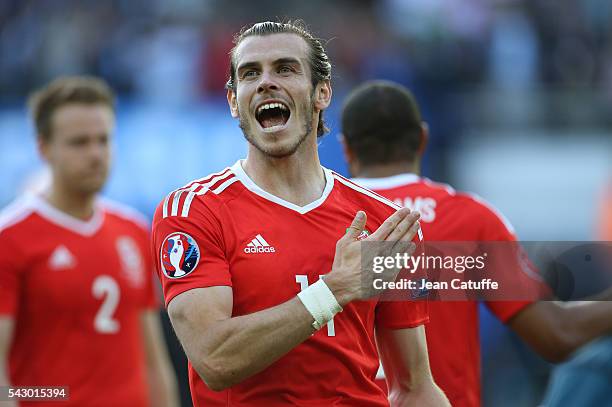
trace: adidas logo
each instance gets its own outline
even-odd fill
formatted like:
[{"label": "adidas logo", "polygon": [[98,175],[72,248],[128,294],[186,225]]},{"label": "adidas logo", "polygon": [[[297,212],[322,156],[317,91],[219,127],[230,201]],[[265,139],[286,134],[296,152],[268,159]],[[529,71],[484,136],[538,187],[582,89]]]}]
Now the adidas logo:
[{"label": "adidas logo", "polygon": [[258,233],[255,238],[244,248],[244,252],[248,254],[257,253],[275,253],[275,248],[269,245],[265,239]]},{"label": "adidas logo", "polygon": [[52,254],[49,259],[49,267],[55,270],[71,268],[75,265],[75,260],[73,256],[69,250],[65,246],[61,245],[56,248]]}]

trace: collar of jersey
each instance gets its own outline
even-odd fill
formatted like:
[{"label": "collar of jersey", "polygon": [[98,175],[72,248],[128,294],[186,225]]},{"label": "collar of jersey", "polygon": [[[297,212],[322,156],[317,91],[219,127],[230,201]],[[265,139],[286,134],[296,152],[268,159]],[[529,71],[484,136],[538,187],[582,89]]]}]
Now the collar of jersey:
[{"label": "collar of jersey", "polygon": [[305,214],[310,211],[320,206],[326,200],[333,188],[334,180],[331,170],[330,170],[322,166],[325,176],[326,182],[322,195],[314,201],[304,206],[300,206],[280,198],[262,189],[247,175],[242,166],[243,160],[238,160],[231,168],[231,170],[244,186],[250,191],[265,199],[292,210],[301,214]]},{"label": "collar of jersey", "polygon": [[31,204],[38,214],[49,221],[78,234],[85,236],[91,236],[99,230],[103,222],[104,217],[103,212],[98,203],[95,204],[93,216],[87,222],[67,214],[49,204],[44,198],[36,195],[31,195],[28,199],[30,200]]},{"label": "collar of jersey", "polygon": [[401,186],[418,182],[422,179],[419,175],[412,173],[403,173],[387,177],[375,178],[352,178],[351,181],[366,188],[376,190],[395,188]]}]

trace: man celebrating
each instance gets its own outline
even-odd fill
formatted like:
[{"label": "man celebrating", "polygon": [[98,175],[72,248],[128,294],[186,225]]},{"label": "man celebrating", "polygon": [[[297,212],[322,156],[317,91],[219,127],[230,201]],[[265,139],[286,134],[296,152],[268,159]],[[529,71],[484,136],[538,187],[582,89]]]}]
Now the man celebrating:
[{"label": "man celebrating", "polygon": [[[31,98],[31,106],[41,155],[50,167],[52,178],[51,186],[43,195],[21,198],[0,214],[0,386],[63,386],[63,390],[50,393],[67,406],[151,406],[171,406],[177,403],[176,385],[164,347],[154,294],[151,258],[149,254],[147,224],[136,211],[97,198],[107,178],[114,125],[114,96],[108,86],[100,80],[86,77],[72,77],[55,80]],[[18,397],[24,406],[46,404],[42,399]]]},{"label": "man celebrating", "polygon": [[[244,29],[235,39],[227,97],[232,116],[238,119],[249,146],[247,158],[222,171],[190,183],[166,196],[156,211],[153,227],[153,245],[171,321],[190,361],[189,376],[195,406],[281,406],[288,405],[389,406],[387,396],[375,385],[379,345],[383,362],[394,379],[391,405],[449,405],[431,378],[423,329],[427,316],[424,302],[381,303],[369,298],[372,293],[361,288],[360,240],[369,244],[388,242],[389,254],[414,251],[413,238],[420,234],[417,213],[399,207],[319,165],[316,137],[325,133],[322,115],[331,101],[331,65],[320,42],[299,24],[263,22]],[[389,270],[380,277],[389,281],[395,279],[397,271]]]},{"label": "man celebrating", "polygon": [[[342,140],[346,157],[354,182],[371,189],[399,204],[421,212],[421,224],[424,234],[429,241],[482,241],[516,241],[512,226],[501,214],[476,196],[458,192],[449,186],[419,176],[421,156],[427,143],[428,127],[422,122],[417,104],[410,92],[399,84],[383,81],[373,81],[356,88],[347,98],[342,113]],[[487,301],[486,305],[502,321],[506,323],[543,357],[551,361],[561,361],[580,346],[596,337],[612,330],[612,305],[609,301],[562,304],[550,301]],[[431,301],[429,305],[430,321],[426,329],[433,377],[448,396],[453,406],[480,406],[480,359],[478,331],[478,305],[476,301],[446,302]]]}]

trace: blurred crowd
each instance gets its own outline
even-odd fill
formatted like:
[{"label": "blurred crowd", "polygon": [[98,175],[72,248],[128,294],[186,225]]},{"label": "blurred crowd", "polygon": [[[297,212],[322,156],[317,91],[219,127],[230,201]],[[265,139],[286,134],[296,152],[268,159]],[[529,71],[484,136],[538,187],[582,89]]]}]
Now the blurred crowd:
[{"label": "blurred crowd", "polygon": [[370,0],[327,2],[320,0],[301,2],[187,0],[172,1],[154,0],[55,0],[42,2],[34,0],[1,0],[0,8],[0,98],[5,102],[20,98],[34,87],[60,74],[87,73],[103,76],[123,95],[167,102],[189,102],[222,93],[227,71],[227,53],[231,46],[231,35],[243,24],[265,18],[281,17],[303,18],[327,43],[335,67],[334,82],[342,88],[371,77],[386,77],[416,88],[417,92],[431,94],[475,86],[512,89],[522,89],[546,86],[580,88],[595,87],[612,100],[612,3],[606,0],[563,1],[545,0]]}]

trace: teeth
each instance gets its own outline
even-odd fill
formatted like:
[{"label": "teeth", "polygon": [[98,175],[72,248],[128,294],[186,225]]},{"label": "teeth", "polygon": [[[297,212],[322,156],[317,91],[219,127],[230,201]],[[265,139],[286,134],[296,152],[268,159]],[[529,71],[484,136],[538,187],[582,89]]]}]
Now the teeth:
[{"label": "teeth", "polygon": [[278,108],[285,111],[289,109],[284,105],[285,104],[274,102],[276,103],[267,103],[259,107],[257,111],[258,114],[262,112],[264,110],[275,108]]}]

